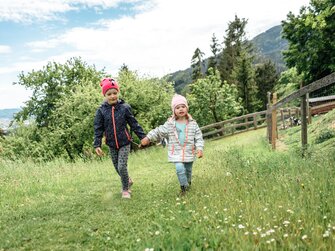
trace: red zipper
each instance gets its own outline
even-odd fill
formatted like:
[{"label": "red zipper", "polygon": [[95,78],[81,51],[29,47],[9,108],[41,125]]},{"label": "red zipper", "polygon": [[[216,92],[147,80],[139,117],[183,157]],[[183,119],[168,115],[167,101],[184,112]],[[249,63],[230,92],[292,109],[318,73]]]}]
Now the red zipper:
[{"label": "red zipper", "polygon": [[119,149],[119,145],[118,143],[116,131],[115,121],[114,112],[115,108],[113,105],[112,110],[112,119],[114,131],[114,137],[116,145],[116,148]]}]

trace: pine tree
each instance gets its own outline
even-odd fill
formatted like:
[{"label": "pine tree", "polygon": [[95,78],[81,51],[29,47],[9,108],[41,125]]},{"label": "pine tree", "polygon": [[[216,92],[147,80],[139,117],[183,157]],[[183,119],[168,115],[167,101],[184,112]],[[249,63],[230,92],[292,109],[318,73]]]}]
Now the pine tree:
[{"label": "pine tree", "polygon": [[195,51],[191,61],[192,75],[192,80],[195,81],[198,79],[203,77],[203,66],[204,68],[203,60],[203,56],[205,55],[198,47]]},{"label": "pine tree", "polygon": [[214,33],[213,34],[212,39],[212,43],[210,46],[212,54],[208,61],[208,65],[206,73],[207,76],[209,72],[208,71],[210,68],[217,69],[219,64],[219,58],[218,58],[221,51],[221,47],[219,43],[218,44],[218,40],[216,37]]},{"label": "pine tree", "polygon": [[245,37],[245,27],[248,21],[243,18],[241,19],[235,15],[234,21],[228,23],[228,28],[226,31],[226,35],[224,39],[224,48],[221,54],[219,65],[219,69],[222,82],[225,80],[230,84],[232,84],[233,80],[231,75],[240,56],[243,49],[248,47],[247,41]]},{"label": "pine tree", "polygon": [[262,108],[264,110],[266,109],[267,101],[267,92],[272,92],[274,87],[276,84],[278,80],[279,76],[276,70],[275,64],[270,60],[267,60],[267,61],[256,66],[255,75],[255,79],[258,89],[258,95],[257,93],[258,98],[261,102]]},{"label": "pine tree", "polygon": [[239,96],[242,100],[242,104],[246,113],[254,112],[258,110],[260,106],[260,102],[257,98],[257,94],[258,90],[255,80],[255,72],[252,63],[253,58],[245,51],[241,51],[241,54],[236,63],[233,71],[232,76],[235,80],[239,92]]}]

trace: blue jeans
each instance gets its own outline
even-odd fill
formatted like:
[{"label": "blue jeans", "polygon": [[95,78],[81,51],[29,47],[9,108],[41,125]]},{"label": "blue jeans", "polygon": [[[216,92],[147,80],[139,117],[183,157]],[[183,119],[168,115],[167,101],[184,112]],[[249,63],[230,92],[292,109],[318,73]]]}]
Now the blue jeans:
[{"label": "blue jeans", "polygon": [[187,186],[191,183],[192,175],[192,168],[193,162],[186,162],[188,163],[182,162],[177,162],[176,164],[175,162],[176,172],[177,176],[180,184],[180,186]]}]

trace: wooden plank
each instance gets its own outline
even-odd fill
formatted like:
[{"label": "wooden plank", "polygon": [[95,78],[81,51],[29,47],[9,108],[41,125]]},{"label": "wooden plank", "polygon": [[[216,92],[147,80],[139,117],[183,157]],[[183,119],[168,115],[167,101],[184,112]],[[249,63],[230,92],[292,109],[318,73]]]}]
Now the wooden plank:
[{"label": "wooden plank", "polygon": [[321,88],[329,85],[335,82],[335,73],[333,73],[326,76],[321,79],[317,80],[310,84],[301,88],[297,91],[287,96],[281,100],[277,102],[270,108],[273,109],[277,109],[287,103],[293,100],[306,94]]}]

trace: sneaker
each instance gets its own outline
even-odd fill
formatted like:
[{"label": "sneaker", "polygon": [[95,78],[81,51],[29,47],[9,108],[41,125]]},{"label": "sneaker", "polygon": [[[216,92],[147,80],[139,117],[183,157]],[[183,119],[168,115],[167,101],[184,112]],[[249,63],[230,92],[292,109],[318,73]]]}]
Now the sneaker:
[{"label": "sneaker", "polygon": [[186,193],[186,186],[181,186],[180,196],[184,196]]},{"label": "sneaker", "polygon": [[127,190],[123,191],[122,192],[122,198],[130,199],[131,197],[131,195],[129,191]]}]

